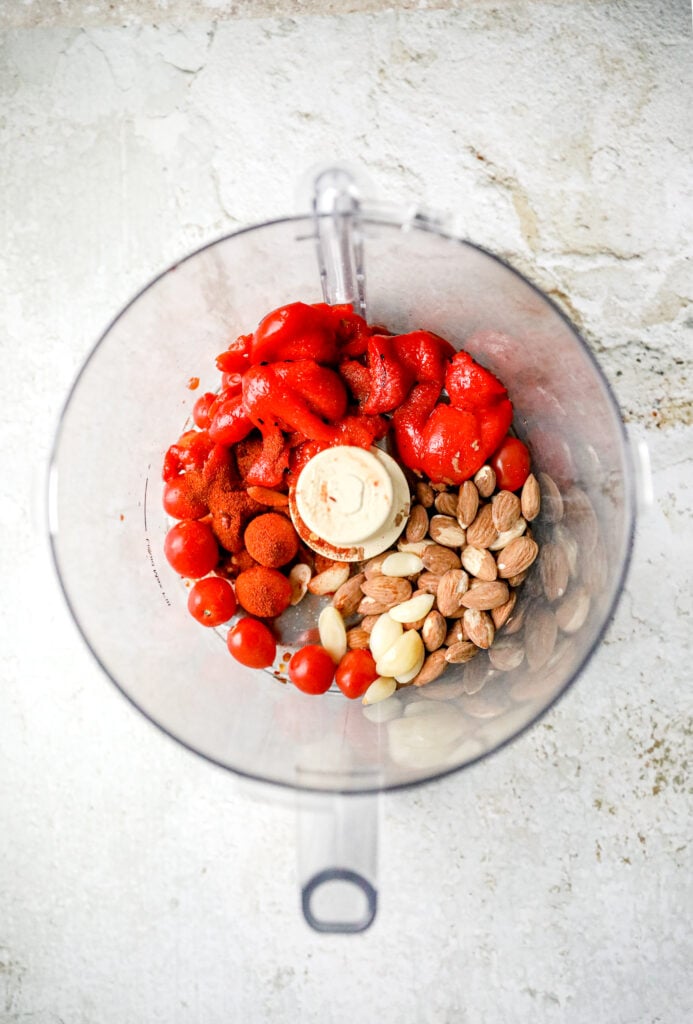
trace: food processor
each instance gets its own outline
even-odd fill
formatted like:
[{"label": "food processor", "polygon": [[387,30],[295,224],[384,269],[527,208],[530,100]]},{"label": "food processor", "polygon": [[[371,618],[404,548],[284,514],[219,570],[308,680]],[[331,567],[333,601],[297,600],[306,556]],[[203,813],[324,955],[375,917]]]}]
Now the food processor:
[{"label": "food processor", "polygon": [[[634,479],[629,446],[613,394],[589,349],[564,314],[518,271],[484,248],[445,230],[445,220],[367,198],[349,167],[333,165],[314,174],[310,210],[249,227],[206,245],[157,276],[113,319],[82,368],[63,409],[50,465],[48,495],[50,539],[61,586],[81,634],[105,673],[144,715],[181,744],[241,777],[266,783],[297,798],[299,883],[305,920],[318,931],[362,931],[374,920],[377,901],[378,795],[455,773],[496,751],[538,720],[577,678],[602,639],[625,580],[634,530]],[[269,309],[297,301],[351,302],[356,312],[399,333],[424,327],[467,351],[503,381],[515,408],[514,431],[527,443],[542,491],[542,512],[531,527],[541,547],[552,553],[534,563],[521,589],[516,613],[494,647],[424,687],[404,686],[382,703],[365,706],[334,689],[319,697],[308,696],[270,672],[244,668],[229,656],[221,630],[199,628],[186,611],[188,591],[162,555],[169,524],[161,503],[161,466],[167,447],[187,428],[196,396],[219,386],[214,358],[238,335],[252,330]],[[309,596],[291,611],[291,635],[310,635],[326,598]]]}]

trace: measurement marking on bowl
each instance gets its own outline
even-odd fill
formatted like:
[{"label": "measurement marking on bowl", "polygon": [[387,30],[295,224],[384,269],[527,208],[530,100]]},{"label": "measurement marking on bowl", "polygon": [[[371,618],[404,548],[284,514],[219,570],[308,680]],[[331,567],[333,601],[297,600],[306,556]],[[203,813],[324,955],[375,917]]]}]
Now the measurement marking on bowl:
[{"label": "measurement marking on bowl", "polygon": [[[148,474],[145,480],[143,508],[144,519],[145,537],[148,556],[151,564],[153,573],[166,604],[171,608],[171,602],[166,594],[155,563],[148,531],[147,516]],[[148,471],[152,468],[149,464]]]}]

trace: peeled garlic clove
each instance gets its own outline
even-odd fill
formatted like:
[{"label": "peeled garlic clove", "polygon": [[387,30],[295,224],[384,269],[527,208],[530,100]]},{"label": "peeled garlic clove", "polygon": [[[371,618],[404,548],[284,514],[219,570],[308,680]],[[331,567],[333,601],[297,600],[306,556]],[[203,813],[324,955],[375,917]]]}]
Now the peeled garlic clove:
[{"label": "peeled garlic clove", "polygon": [[318,630],[321,645],[327,650],[334,662],[338,663],[347,652],[347,634],[343,618],[338,610],[329,604],[321,611],[318,621]]},{"label": "peeled garlic clove", "polygon": [[369,645],[371,653],[376,662],[381,658],[390,647],[392,647],[403,634],[403,629],[402,625],[391,618],[387,613],[383,613],[378,618],[371,631]]},{"label": "peeled garlic clove", "polygon": [[413,575],[421,572],[423,568],[423,563],[419,555],[412,552],[407,552],[402,551],[393,553],[386,558],[382,564],[381,570],[384,575],[394,577],[404,577]]},{"label": "peeled garlic clove", "polygon": [[396,691],[396,680],[392,677],[387,677],[379,676],[371,683],[363,695],[362,702],[365,705],[371,705],[387,699]]},{"label": "peeled garlic clove", "polygon": [[433,606],[435,599],[435,595],[428,593],[422,593],[416,595],[408,600],[390,609],[387,614],[394,620],[401,623],[414,622],[425,618]]},{"label": "peeled garlic clove", "polygon": [[417,663],[425,649],[419,633],[415,630],[410,629],[403,633],[397,641],[376,662],[376,669],[378,675],[398,677],[411,671]]},{"label": "peeled garlic clove", "polygon": [[396,682],[403,684],[410,683],[420,672],[424,662],[426,653],[424,648],[414,667],[407,672],[396,676]]}]

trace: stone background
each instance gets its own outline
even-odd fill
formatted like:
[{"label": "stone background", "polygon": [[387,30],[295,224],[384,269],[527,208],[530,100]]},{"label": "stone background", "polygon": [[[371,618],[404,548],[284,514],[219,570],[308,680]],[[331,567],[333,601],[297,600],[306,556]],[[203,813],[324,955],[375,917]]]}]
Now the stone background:
[{"label": "stone background", "polygon": [[[0,8],[0,336],[2,356],[0,715],[0,1023],[67,1024],[384,1021],[426,1023],[680,1024],[692,1018],[690,809],[693,429],[692,383],[693,123],[690,7],[674,0],[449,2],[132,0],[111,3],[6,0]],[[361,164],[380,197],[454,211],[465,234],[508,257],[560,302],[584,331],[619,399],[629,430],[650,452],[654,501],[642,509],[633,568],[608,637],[577,686],[539,725],[506,750],[460,776],[384,799],[379,917],[360,937],[317,936],[302,922],[297,904],[294,809],[263,790],[243,787],[166,739],[128,706],[92,663],[62,603],[48,560],[40,507],[47,455],[67,388],[104,325],[150,276],[212,236],[295,209],[297,184],[308,167],[335,158]]]}]

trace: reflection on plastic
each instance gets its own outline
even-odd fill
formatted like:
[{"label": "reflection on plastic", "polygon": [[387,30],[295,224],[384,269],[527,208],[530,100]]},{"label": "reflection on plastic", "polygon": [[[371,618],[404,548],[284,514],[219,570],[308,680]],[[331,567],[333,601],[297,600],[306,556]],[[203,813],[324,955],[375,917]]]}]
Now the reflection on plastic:
[{"label": "reflection on plastic", "polygon": [[356,933],[366,930],[374,920],[377,909],[377,892],[367,879],[350,869],[332,868],[319,872],[302,888],[302,910],[307,923],[316,931],[334,933]]}]

